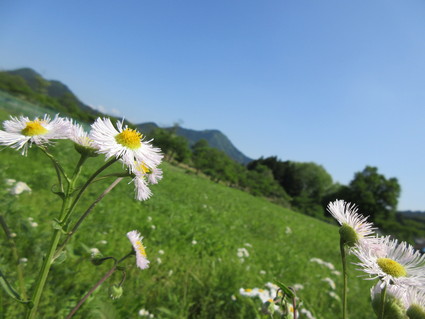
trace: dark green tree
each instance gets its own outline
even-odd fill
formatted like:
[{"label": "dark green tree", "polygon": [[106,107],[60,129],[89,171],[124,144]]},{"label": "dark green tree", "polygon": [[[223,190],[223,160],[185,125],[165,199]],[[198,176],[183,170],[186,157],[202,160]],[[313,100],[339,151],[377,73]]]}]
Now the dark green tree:
[{"label": "dark green tree", "polygon": [[328,200],[341,199],[353,203],[357,205],[360,213],[366,216],[369,215],[371,220],[377,225],[381,227],[394,220],[401,188],[396,178],[387,178],[383,175],[378,173],[378,167],[366,166],[363,171],[355,173],[354,177],[348,186],[343,186],[335,193],[328,198]]}]

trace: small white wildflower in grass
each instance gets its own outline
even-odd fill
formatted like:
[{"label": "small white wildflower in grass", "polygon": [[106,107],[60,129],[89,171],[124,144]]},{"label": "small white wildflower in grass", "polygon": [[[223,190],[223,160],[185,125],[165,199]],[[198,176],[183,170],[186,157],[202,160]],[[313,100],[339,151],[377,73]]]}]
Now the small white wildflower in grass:
[{"label": "small white wildflower in grass", "polygon": [[322,280],[322,281],[327,282],[331,288],[331,289],[335,290],[336,289],[336,285],[334,281],[331,278],[327,277],[323,279]]},{"label": "small white wildflower in grass", "polygon": [[7,186],[11,186],[15,184],[16,182],[16,180],[14,179],[7,179],[6,178],[5,183]]},{"label": "small white wildflower in grass", "polygon": [[387,236],[378,238],[378,242],[381,248],[377,250],[374,245],[370,246],[366,245],[358,245],[353,252],[359,259],[361,263],[355,263],[362,268],[358,269],[363,271],[371,277],[370,279],[374,279],[378,278],[387,285],[392,284],[403,286],[421,287],[425,287],[425,273],[424,269],[425,259],[425,255],[421,255],[419,251],[417,251],[410,245],[405,242],[398,243],[398,241]]},{"label": "small white wildflower in grass", "polygon": [[109,118],[99,118],[92,124],[92,128],[89,136],[93,141],[94,147],[98,149],[98,152],[105,155],[107,159],[113,157],[117,158],[129,167],[134,168],[134,162],[142,163],[150,169],[154,168],[159,165],[163,157],[159,149],[152,146],[149,141],[144,141],[142,134],[135,130],[123,125],[123,121],[116,122],[117,128],[114,127]]},{"label": "small white wildflower in grass", "polygon": [[196,240],[192,240],[191,244],[194,245],[198,244],[197,243],[197,241]]},{"label": "small white wildflower in grass", "polygon": [[164,250],[160,250],[157,252],[161,255],[164,255],[165,251],[164,253]]},{"label": "small white wildflower in grass", "polygon": [[28,261],[28,259],[24,257],[22,258],[20,258],[19,261],[21,263],[27,263]]},{"label": "small white wildflower in grass", "polygon": [[10,190],[10,194],[15,195],[19,195],[25,192],[27,192],[31,193],[31,188],[24,182],[18,181]]},{"label": "small white wildflower in grass", "polygon": [[230,297],[232,301],[236,301],[237,299],[235,295],[233,294],[232,293],[231,297]]},{"label": "small white wildflower in grass", "polygon": [[31,121],[28,117],[20,116],[19,118],[11,116],[11,119],[3,122],[4,131],[0,129],[0,145],[9,146],[18,150],[22,150],[22,155],[26,155],[28,149],[33,143],[40,146],[47,144],[53,139],[64,139],[68,138],[70,125],[68,120],[57,116],[52,121],[49,116],[45,115],[43,119],[37,118]]},{"label": "small white wildflower in grass", "polygon": [[100,239],[99,244],[106,245],[107,243],[107,241],[105,240],[101,240]]},{"label": "small white wildflower in grass", "polygon": [[292,229],[290,227],[286,226],[285,230],[285,234],[288,234],[286,235],[292,234]]},{"label": "small white wildflower in grass", "polygon": [[17,234],[13,232],[9,234],[11,235],[10,236],[11,238],[15,238],[17,235]]},{"label": "small white wildflower in grass", "polygon": [[127,236],[130,241],[131,242],[136,253],[137,266],[141,269],[145,269],[149,267],[149,261],[146,254],[145,248],[142,242],[143,237],[142,237],[138,231],[134,230],[127,233]]},{"label": "small white wildflower in grass", "polygon": [[148,310],[144,309],[140,309],[138,313],[139,316],[144,317],[149,317],[150,314]]},{"label": "small white wildflower in grass", "polygon": [[99,249],[94,247],[95,248],[90,248],[90,252],[92,257],[96,257],[95,256],[100,254],[100,250]]},{"label": "small white wildflower in grass", "polygon": [[34,228],[38,227],[38,223],[36,222],[30,222],[30,226]]},{"label": "small white wildflower in grass", "polygon": [[304,308],[303,307],[300,311],[300,313],[304,315],[307,319],[315,319],[315,318],[312,313],[308,310]]},{"label": "small white wildflower in grass", "polygon": [[295,291],[301,290],[304,289],[304,285],[300,284],[295,284],[291,286]]},{"label": "small white wildflower in grass", "polygon": [[148,222],[151,222],[152,221],[152,217],[150,216],[148,216],[147,219]]},{"label": "small white wildflower in grass", "polygon": [[266,271],[265,270],[261,270],[259,271],[260,275],[265,275],[266,273]]},{"label": "small white wildflower in grass", "polygon": [[244,246],[251,248],[254,247],[249,243],[245,243]]},{"label": "small white wildflower in grass", "polygon": [[358,209],[356,206],[346,202],[342,200],[336,200],[336,201],[329,203],[327,208],[329,212],[338,222],[341,226],[340,231],[341,239],[350,247],[352,247],[356,244],[361,244],[363,240],[371,237],[374,233],[374,228],[372,224],[367,221],[367,217],[365,217],[357,213]]},{"label": "small white wildflower in grass", "polygon": [[310,259],[310,262],[318,263],[318,264],[323,266],[331,270],[334,270],[335,268],[333,264],[329,262],[323,261],[323,260],[319,258],[314,257]]},{"label": "small white wildflower in grass", "polygon": [[238,248],[237,255],[240,258],[249,257],[249,253],[246,248]]},{"label": "small white wildflower in grass", "polygon": [[329,296],[338,301],[341,301],[340,297],[333,291],[330,291],[328,292]]},{"label": "small white wildflower in grass", "polygon": [[162,259],[158,257],[157,259],[156,259],[158,264],[161,264],[162,263]]},{"label": "small white wildflower in grass", "polygon": [[27,218],[29,222],[32,222],[34,219],[31,217],[29,217]]},{"label": "small white wildflower in grass", "polygon": [[171,277],[173,274],[173,270],[171,270],[168,272],[168,276]]},{"label": "small white wildflower in grass", "polygon": [[341,272],[336,270],[333,270],[331,273],[336,276],[340,276],[341,274]]},{"label": "small white wildflower in grass", "polygon": [[151,229],[155,230],[156,228],[156,226],[155,225],[151,225]]}]

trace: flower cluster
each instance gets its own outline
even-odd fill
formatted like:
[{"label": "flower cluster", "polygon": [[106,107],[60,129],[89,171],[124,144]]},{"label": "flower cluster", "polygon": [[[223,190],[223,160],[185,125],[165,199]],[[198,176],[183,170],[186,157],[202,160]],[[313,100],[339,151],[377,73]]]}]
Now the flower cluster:
[{"label": "flower cluster", "polygon": [[147,200],[152,194],[147,184],[156,184],[162,177],[162,171],[158,167],[162,160],[163,156],[160,149],[152,146],[151,141],[146,141],[141,133],[124,125],[123,121],[117,121],[116,128],[108,118],[98,118],[91,126],[90,132],[86,132],[81,125],[67,118],[62,118],[57,115],[52,119],[46,115],[44,117],[31,120],[26,116],[14,117],[3,122],[4,130],[0,130],[0,145],[8,146],[22,151],[22,155],[26,155],[30,146],[34,144],[40,147],[45,147],[50,144],[52,140],[61,139],[69,139],[73,141],[78,152],[87,156],[95,156],[99,154],[104,154],[106,159],[113,158],[123,163],[124,167],[133,177],[133,181],[135,185],[136,199],[141,200]]},{"label": "flower cluster", "polygon": [[386,312],[394,318],[406,318],[406,314],[410,318],[425,318],[425,256],[405,242],[399,242],[389,236],[381,237],[373,233],[374,227],[368,222],[366,218],[358,214],[355,206],[340,200],[328,204],[328,210],[341,226],[340,230],[341,240],[360,261],[355,265],[360,266],[360,270],[366,273],[366,279],[379,279],[377,285],[371,290],[372,302],[375,311],[379,314],[381,305],[381,293],[383,289],[387,297],[383,304]]}]

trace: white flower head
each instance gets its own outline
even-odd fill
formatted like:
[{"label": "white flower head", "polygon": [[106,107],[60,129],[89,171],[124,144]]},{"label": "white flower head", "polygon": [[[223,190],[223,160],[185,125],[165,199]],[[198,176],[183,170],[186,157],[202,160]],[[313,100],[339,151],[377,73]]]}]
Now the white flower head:
[{"label": "white flower head", "polygon": [[28,117],[21,116],[19,117],[11,117],[11,119],[3,122],[4,131],[0,129],[0,144],[2,145],[9,146],[18,150],[22,150],[22,155],[26,155],[28,149],[33,143],[40,146],[47,144],[53,139],[65,139],[69,137],[70,121],[57,115],[52,121],[49,116],[45,115],[43,119],[37,118],[31,121]]},{"label": "white flower head", "polygon": [[419,251],[415,251],[413,247],[405,242],[398,243],[398,241],[387,236],[385,237],[376,238],[376,243],[379,243],[381,249],[377,249],[375,245],[357,245],[353,252],[359,259],[361,263],[355,263],[366,273],[373,279],[378,278],[382,281],[382,286],[392,284],[405,287],[409,286],[414,287],[425,287],[425,273],[424,269],[425,261],[425,255],[421,255]]},{"label": "white flower head", "polygon": [[31,189],[25,182],[19,181],[10,189],[10,194],[14,195],[18,195],[23,193],[25,192],[29,192],[30,194],[32,190]]},{"label": "white flower head", "polygon": [[405,303],[407,310],[407,315],[411,318],[425,318],[425,291],[423,288],[422,290],[418,289],[409,289],[406,295],[405,302]]},{"label": "white flower head", "polygon": [[367,217],[365,217],[357,213],[358,209],[354,204],[348,203],[342,200],[336,200],[336,201],[329,203],[327,208],[329,212],[338,222],[341,226],[340,230],[340,234],[346,244],[352,247],[357,243],[361,243],[364,239],[373,236],[374,232],[374,228],[372,224],[367,221]]},{"label": "white flower head", "polygon": [[131,242],[136,253],[136,257],[137,265],[140,269],[145,269],[149,267],[149,261],[146,254],[145,248],[142,242],[143,237],[142,237],[138,231],[134,230],[127,233],[127,236],[130,241]]},{"label": "white flower head", "polygon": [[75,147],[79,153],[83,153],[93,157],[98,155],[96,152],[97,148],[93,145],[93,141],[89,136],[89,135],[80,124],[70,121],[70,123],[69,138],[75,143]]},{"label": "white flower head", "polygon": [[117,121],[116,125],[117,128],[114,127],[109,118],[98,118],[92,125],[92,129],[89,136],[93,141],[93,145],[98,149],[98,153],[104,154],[107,158],[116,157],[126,165],[133,170],[134,168],[134,163],[143,163],[147,168],[152,169],[159,165],[163,156],[160,149],[152,146],[149,141],[144,141],[142,134],[135,130],[123,125],[123,121]]}]

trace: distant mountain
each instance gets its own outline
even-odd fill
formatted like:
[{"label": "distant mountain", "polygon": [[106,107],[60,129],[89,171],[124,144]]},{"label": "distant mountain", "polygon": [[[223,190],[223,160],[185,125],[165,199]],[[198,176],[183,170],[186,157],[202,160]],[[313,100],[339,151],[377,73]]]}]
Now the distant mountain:
[{"label": "distant mountain", "polygon": [[[218,130],[205,130],[199,131],[185,128],[178,126],[176,127],[169,127],[164,129],[170,130],[174,130],[177,135],[184,137],[189,141],[189,145],[191,146],[201,139],[207,140],[210,146],[226,153],[229,157],[242,164],[246,164],[253,160],[245,155],[235,147],[225,134]],[[159,127],[158,125],[152,122],[147,123],[142,123],[136,125],[140,130],[148,134],[150,132],[154,129]]]},{"label": "distant mountain", "polygon": [[29,68],[22,68],[16,70],[0,72],[0,89],[19,97],[46,107],[53,110],[80,120],[89,122],[98,117],[105,115],[97,111],[80,101],[72,91],[64,84],[58,81],[52,80],[52,81],[44,79],[40,74]]},{"label": "distant mountain", "polygon": [[[63,116],[68,116],[80,121],[88,123],[92,122],[98,117],[107,116],[113,118],[112,116],[106,115],[94,109],[80,101],[74,93],[64,84],[59,81],[53,80],[46,80],[38,73],[30,68],[22,68],[17,70],[7,71],[0,71],[0,89],[20,98],[45,107],[59,113]],[[225,152],[229,157],[242,164],[246,164],[252,160],[246,156],[236,148],[224,134],[217,130],[207,130],[199,131],[178,127],[175,133],[188,139],[190,145],[192,145],[201,139],[207,140],[210,146]],[[136,125],[143,132],[148,133],[159,126],[155,123],[149,122]],[[133,124],[126,121],[126,124],[132,126]]]}]

